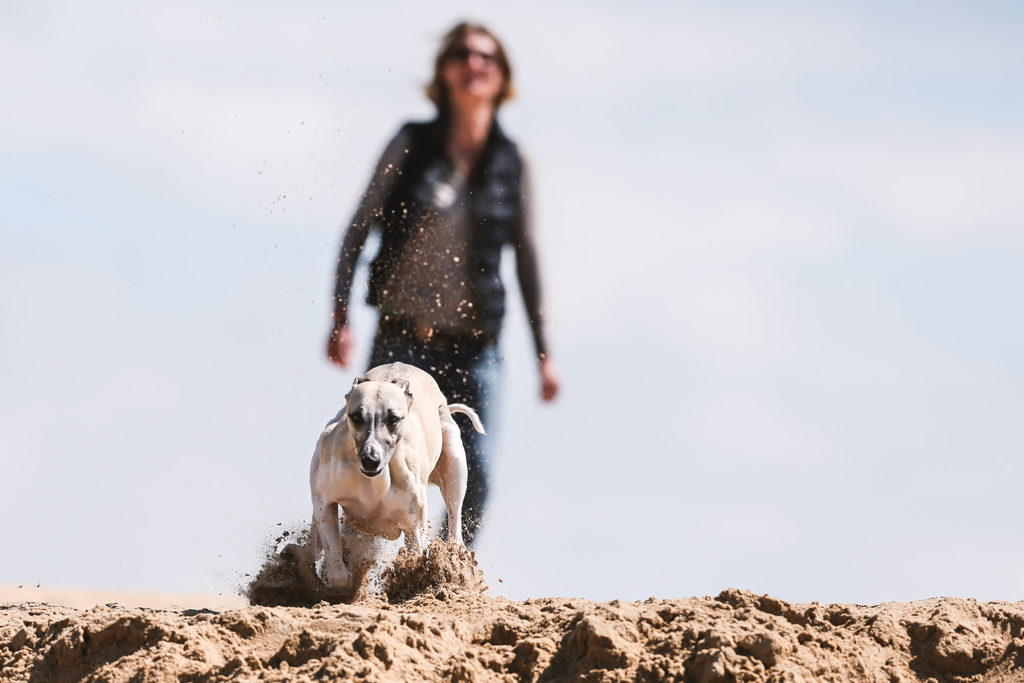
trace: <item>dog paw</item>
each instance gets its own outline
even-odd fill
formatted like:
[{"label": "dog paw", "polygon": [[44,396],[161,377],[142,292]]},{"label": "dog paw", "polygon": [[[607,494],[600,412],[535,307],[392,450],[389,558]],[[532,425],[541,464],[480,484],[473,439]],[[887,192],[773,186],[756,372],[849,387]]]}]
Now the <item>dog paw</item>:
[{"label": "dog paw", "polygon": [[352,577],[350,572],[346,569],[332,569],[325,566],[324,577],[324,582],[329,589],[343,592],[348,590],[350,586]]}]

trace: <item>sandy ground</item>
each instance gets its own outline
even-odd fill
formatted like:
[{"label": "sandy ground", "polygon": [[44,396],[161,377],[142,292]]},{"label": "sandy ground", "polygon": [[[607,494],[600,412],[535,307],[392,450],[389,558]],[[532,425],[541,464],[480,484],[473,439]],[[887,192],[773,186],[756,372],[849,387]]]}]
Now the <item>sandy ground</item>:
[{"label": "sandy ground", "polygon": [[[309,607],[216,605],[221,596],[186,596],[139,606],[132,595],[120,605],[103,603],[109,596],[64,595],[86,609],[46,603],[47,594],[2,593],[3,600],[16,600],[0,606],[0,681],[219,681],[223,680],[528,681],[888,681],[982,682],[1024,681],[1024,604],[945,598],[873,606],[796,604],[733,589],[708,597],[631,602],[554,598],[517,601],[488,597],[476,582],[409,565],[404,576],[384,581],[382,592],[366,590],[351,604],[322,601]],[[188,603],[191,608],[165,606]]]},{"label": "sandy ground", "polygon": [[209,609],[219,611],[247,606],[250,602],[243,596],[229,593],[217,594],[165,594],[150,592],[102,591],[6,584],[0,584],[0,606],[23,603],[45,603],[51,605],[87,609],[100,605],[115,603],[124,607],[147,607],[157,609],[181,610],[192,609]]}]

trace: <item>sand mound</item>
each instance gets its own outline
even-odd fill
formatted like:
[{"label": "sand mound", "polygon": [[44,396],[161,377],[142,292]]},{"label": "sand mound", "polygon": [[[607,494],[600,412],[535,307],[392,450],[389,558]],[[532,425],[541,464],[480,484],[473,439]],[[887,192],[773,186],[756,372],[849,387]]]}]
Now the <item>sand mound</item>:
[{"label": "sand mound", "polygon": [[392,602],[404,602],[422,594],[430,594],[442,600],[463,593],[481,594],[488,588],[477,565],[474,554],[463,546],[457,546],[435,538],[423,554],[409,553],[403,548],[378,576],[370,571],[364,581],[347,592],[333,591],[320,579],[308,536],[308,529],[290,535],[296,542],[285,545],[278,553],[275,549],[289,534],[279,537],[269,549],[260,571],[243,591],[253,605],[311,607],[322,602],[335,603],[383,599]]},{"label": "sand mound", "polygon": [[302,680],[344,678],[391,681],[421,680],[476,681],[684,681],[688,682],[763,681],[935,681],[941,683],[1024,682],[1024,603],[990,603],[948,598],[873,606],[794,604],[738,590],[727,590],[716,597],[607,603],[553,598],[514,602],[462,591],[438,600],[439,590],[393,605],[380,598],[356,604],[323,604],[310,608],[256,606],[230,611],[164,611],[107,606],[86,610],[31,604],[0,607],[0,679],[7,681],[251,680]]},{"label": "sand mound", "polygon": [[355,593],[339,593],[331,590],[320,580],[315,567],[313,555],[307,542],[287,544],[279,553],[269,553],[257,575],[245,589],[244,593],[253,605],[274,606],[311,606],[322,601],[334,603],[353,600]]},{"label": "sand mound", "polygon": [[442,601],[464,592],[479,594],[487,589],[482,572],[478,568],[474,553],[465,548],[435,538],[423,554],[410,553],[403,548],[393,562],[384,572],[381,578],[383,592],[392,603],[407,601],[419,595],[431,594]]}]

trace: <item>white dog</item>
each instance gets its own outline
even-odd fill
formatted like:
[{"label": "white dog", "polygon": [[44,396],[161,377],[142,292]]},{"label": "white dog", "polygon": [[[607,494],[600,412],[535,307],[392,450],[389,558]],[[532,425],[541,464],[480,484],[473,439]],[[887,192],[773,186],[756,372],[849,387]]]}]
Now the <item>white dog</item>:
[{"label": "white dog", "polygon": [[[462,506],[467,484],[467,463],[459,429],[451,415],[452,411],[467,414],[477,432],[485,433],[478,416],[471,408],[461,404],[448,404],[432,376],[415,367],[399,362],[372,368],[366,375],[355,379],[343,409],[326,426],[316,446],[309,471],[313,510],[311,534],[315,559],[323,552],[325,581],[332,589],[356,589],[373,562],[377,536],[394,541],[403,532],[406,548],[421,553],[425,546],[428,518],[427,484],[438,484],[448,512],[448,541],[462,544]],[[338,505],[344,510],[344,528],[339,526]]]}]

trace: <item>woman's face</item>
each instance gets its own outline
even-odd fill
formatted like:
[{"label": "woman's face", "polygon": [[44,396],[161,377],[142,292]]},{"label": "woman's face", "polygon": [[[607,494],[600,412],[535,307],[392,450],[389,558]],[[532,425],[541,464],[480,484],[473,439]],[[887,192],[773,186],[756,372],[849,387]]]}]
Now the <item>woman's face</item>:
[{"label": "woman's face", "polygon": [[477,104],[481,102],[494,102],[502,89],[504,78],[496,57],[497,47],[495,41],[485,34],[469,32],[463,40],[455,44],[444,63],[442,70],[442,77],[447,88],[449,98],[453,106]]}]

